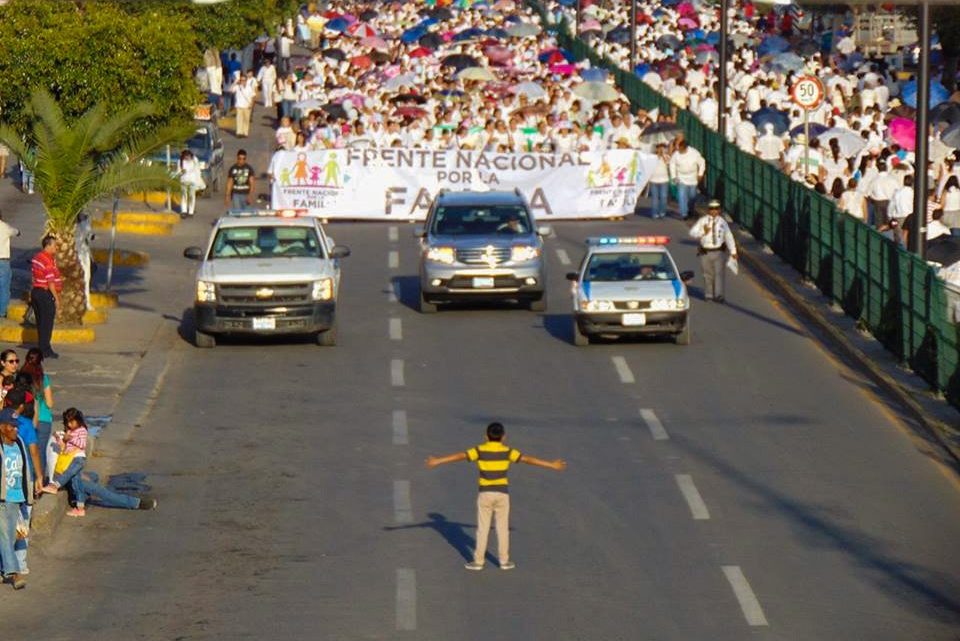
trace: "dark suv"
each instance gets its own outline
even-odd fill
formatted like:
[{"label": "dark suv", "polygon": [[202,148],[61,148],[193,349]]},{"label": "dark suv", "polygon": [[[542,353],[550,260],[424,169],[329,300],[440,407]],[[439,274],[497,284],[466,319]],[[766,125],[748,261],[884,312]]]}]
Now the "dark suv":
[{"label": "dark suv", "polygon": [[442,190],[435,199],[428,214],[425,225],[415,233],[421,239],[420,284],[420,312],[427,313],[436,311],[438,303],[472,300],[510,300],[529,304],[531,310],[540,311],[546,309],[546,279],[542,237],[550,234],[549,227],[537,224],[520,191],[457,192]]}]

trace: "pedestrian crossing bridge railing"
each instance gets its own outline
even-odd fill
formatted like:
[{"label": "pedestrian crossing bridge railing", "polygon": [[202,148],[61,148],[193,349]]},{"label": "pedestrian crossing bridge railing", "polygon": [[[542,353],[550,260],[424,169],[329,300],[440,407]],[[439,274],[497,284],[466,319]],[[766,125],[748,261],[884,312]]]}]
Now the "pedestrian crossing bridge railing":
[{"label": "pedestrian crossing bridge railing", "polygon": [[[635,108],[676,114],[677,123],[691,145],[705,156],[707,167],[704,189],[708,196],[720,199],[731,217],[791,265],[904,363],[954,406],[960,408],[960,295],[936,275],[936,269],[866,224],[840,211],[834,202],[786,176],[781,170],[750,154],[741,151],[686,110],[676,109],[672,102],[613,61],[600,55],[574,33],[566,19],[556,26],[559,43],[579,60],[589,59],[594,66],[606,67]],[[531,3],[546,23],[550,20],[537,1]]]}]

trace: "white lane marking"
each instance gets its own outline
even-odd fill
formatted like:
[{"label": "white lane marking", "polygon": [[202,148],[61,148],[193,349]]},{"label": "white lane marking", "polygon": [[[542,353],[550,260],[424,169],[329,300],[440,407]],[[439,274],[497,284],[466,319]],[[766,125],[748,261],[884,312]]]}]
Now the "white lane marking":
[{"label": "white lane marking", "polygon": [[394,512],[396,523],[402,525],[413,523],[413,519],[412,506],[410,492],[410,481],[404,480],[395,480],[393,488]]},{"label": "white lane marking", "polygon": [[723,572],[731,586],[749,625],[754,626],[767,626],[768,622],[756,596],[739,566],[722,566]]},{"label": "white lane marking", "polygon": [[393,440],[393,445],[408,445],[408,430],[407,415],[405,410],[394,410],[392,416]]},{"label": "white lane marking", "polygon": [[401,387],[405,385],[404,374],[404,361],[400,359],[393,359],[391,362],[391,385],[395,387]]},{"label": "white lane marking", "polygon": [[391,242],[397,242],[399,239],[399,231],[397,226],[390,226],[388,229],[388,240]]},{"label": "white lane marking", "polygon": [[389,318],[389,336],[391,340],[398,341],[402,340],[402,328],[401,319],[397,318]]},{"label": "white lane marking", "polygon": [[398,568],[396,574],[397,581],[396,596],[396,630],[401,631],[416,631],[416,575],[414,569],[404,568]]},{"label": "white lane marking", "polygon": [[565,250],[559,247],[556,251],[557,257],[561,264],[566,265],[570,265],[571,263],[569,256]]},{"label": "white lane marking", "polygon": [[669,436],[660,420],[652,409],[640,409],[640,414],[647,425],[650,432],[654,440],[668,440]]},{"label": "white lane marking", "polygon": [[707,507],[695,485],[691,475],[679,474],[675,477],[680,490],[687,502],[694,520],[708,520],[710,517]]},{"label": "white lane marking", "polygon": [[394,303],[398,301],[399,282],[389,282],[388,285],[387,298],[388,296],[388,302]]},{"label": "white lane marking", "polygon": [[622,383],[626,384],[635,383],[635,378],[626,361],[623,356],[613,356],[611,359],[616,369]]},{"label": "white lane marking", "polygon": [[395,269],[399,267],[399,252],[396,250],[391,250],[388,254],[388,267],[391,269]]}]

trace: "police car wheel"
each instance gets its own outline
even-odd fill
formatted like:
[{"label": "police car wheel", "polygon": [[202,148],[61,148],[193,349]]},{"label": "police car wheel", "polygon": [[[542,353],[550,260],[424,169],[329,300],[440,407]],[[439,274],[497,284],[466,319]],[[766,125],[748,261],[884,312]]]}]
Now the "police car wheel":
[{"label": "police car wheel", "polygon": [[419,309],[420,313],[424,314],[433,313],[437,312],[437,304],[428,302],[421,294],[419,305]]},{"label": "police car wheel", "polygon": [[194,341],[195,346],[199,348],[214,348],[216,345],[216,339],[213,335],[202,332],[198,330],[195,330]]},{"label": "police car wheel", "polygon": [[573,341],[574,345],[580,347],[589,345],[590,341],[590,337],[581,331],[575,317],[572,321],[572,327]]},{"label": "police car wheel", "polygon": [[333,325],[332,327],[324,331],[318,333],[316,337],[316,343],[321,346],[328,347],[332,347],[336,345],[337,339],[337,326]]},{"label": "police car wheel", "polygon": [[689,319],[685,323],[683,330],[674,336],[674,340],[677,345],[689,345],[691,341],[692,337],[692,332]]}]

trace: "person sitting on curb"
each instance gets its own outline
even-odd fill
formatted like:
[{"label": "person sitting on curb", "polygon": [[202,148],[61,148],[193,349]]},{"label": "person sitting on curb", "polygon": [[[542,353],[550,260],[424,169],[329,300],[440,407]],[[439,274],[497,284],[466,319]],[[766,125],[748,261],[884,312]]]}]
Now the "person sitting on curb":
[{"label": "person sitting on curb", "polygon": [[99,484],[99,476],[93,472],[83,471],[77,475],[78,482],[68,485],[68,492],[71,503],[78,505],[84,505],[88,499],[94,499],[90,502],[101,507],[124,509],[155,510],[159,502],[154,498],[146,495],[136,496],[119,492]]},{"label": "person sitting on curb", "polygon": [[[43,492],[56,494],[61,487],[69,483],[76,494],[83,494],[76,488],[79,481],[79,475],[86,462],[86,450],[88,431],[83,414],[78,409],[71,407],[63,412],[63,423],[66,429],[66,433],[58,433],[56,438],[59,451],[52,482],[42,488]],[[70,516],[80,517],[85,515],[85,507],[83,503],[78,501],[76,506],[66,513]]]}]

